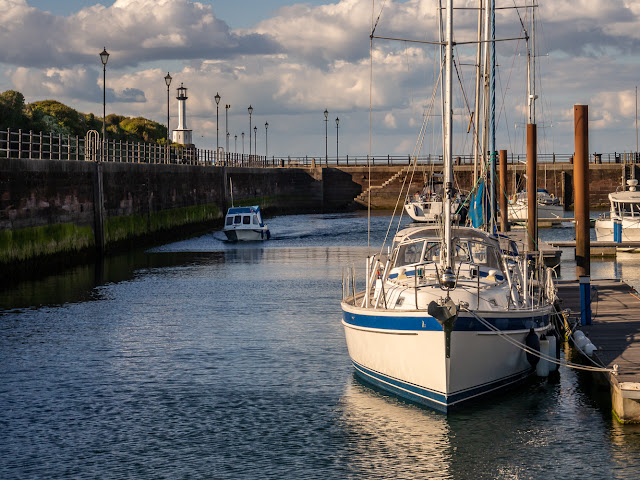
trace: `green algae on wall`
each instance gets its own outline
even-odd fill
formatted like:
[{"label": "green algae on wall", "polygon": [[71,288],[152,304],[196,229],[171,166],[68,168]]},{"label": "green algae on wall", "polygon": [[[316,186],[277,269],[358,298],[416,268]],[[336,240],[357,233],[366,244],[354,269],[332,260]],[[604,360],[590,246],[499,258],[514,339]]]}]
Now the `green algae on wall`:
[{"label": "green algae on wall", "polygon": [[167,230],[185,225],[202,223],[219,218],[220,214],[217,206],[212,204],[207,205],[203,205],[171,209],[157,212],[153,212],[149,215],[145,215],[137,214],[107,218],[105,222],[105,243],[108,244],[141,236],[158,231]]},{"label": "green algae on wall", "polygon": [[90,226],[80,227],[71,223],[60,224],[0,231],[0,263],[6,263],[17,261],[29,260],[40,256],[58,254],[64,252],[77,252],[94,245],[94,233]]}]

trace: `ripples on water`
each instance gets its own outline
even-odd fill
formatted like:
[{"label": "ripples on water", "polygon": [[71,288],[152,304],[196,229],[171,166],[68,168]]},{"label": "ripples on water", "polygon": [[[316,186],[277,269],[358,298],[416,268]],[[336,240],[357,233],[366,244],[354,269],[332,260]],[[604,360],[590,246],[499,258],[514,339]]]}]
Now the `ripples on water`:
[{"label": "ripples on water", "polygon": [[[348,263],[362,264],[366,249],[367,218],[356,215],[313,215],[269,218],[274,239],[264,244],[229,245],[218,232],[133,254],[114,257],[97,266],[78,267],[61,274],[21,284],[0,294],[0,478],[234,478],[510,478],[639,478],[640,431],[637,427],[620,426],[611,418],[607,395],[592,394],[590,377],[563,370],[558,382],[536,381],[447,417],[402,401],[360,383],[353,375],[340,322],[341,268]],[[592,272],[640,279],[640,255],[615,264],[607,261],[592,263]],[[372,219],[372,245],[378,246],[386,232],[388,217],[375,215]],[[569,277],[576,271],[567,255],[560,273]]]}]

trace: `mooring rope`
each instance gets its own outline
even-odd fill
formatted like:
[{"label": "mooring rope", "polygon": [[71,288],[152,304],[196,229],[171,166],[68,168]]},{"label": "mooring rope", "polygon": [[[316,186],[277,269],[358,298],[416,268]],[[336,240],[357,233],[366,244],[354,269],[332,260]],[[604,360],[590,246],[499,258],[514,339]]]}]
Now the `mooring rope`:
[{"label": "mooring rope", "polygon": [[581,370],[599,372],[609,372],[615,374],[618,372],[617,366],[613,368],[602,367],[598,366],[594,367],[586,365],[582,365],[566,361],[561,361],[555,358],[533,349],[511,338],[503,331],[494,326],[486,320],[473,311],[463,307],[460,308],[469,313],[476,318],[479,322],[490,330],[496,332],[501,337],[513,345],[522,350],[549,362],[554,363],[560,366]]}]

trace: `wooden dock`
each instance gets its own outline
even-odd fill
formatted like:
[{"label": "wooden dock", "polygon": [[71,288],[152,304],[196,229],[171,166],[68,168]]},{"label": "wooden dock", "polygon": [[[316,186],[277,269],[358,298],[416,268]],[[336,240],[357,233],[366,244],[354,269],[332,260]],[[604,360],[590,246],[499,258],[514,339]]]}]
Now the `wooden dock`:
[{"label": "wooden dock", "polygon": [[[561,257],[561,252],[560,248],[554,246],[547,242],[541,241],[539,245],[539,249],[542,254],[545,265],[549,267],[555,267],[560,263]],[[505,234],[519,245],[518,248],[524,251],[523,245],[526,245],[526,237],[527,233],[526,230],[511,230]]]},{"label": "wooden dock", "polygon": [[[611,241],[590,241],[590,251],[592,256],[614,256],[619,252],[640,252],[640,242],[636,241],[627,241],[618,243]],[[575,248],[576,244],[575,240],[571,241],[548,241],[547,244],[552,247],[559,248]]]},{"label": "wooden dock", "polygon": [[[611,386],[612,409],[621,423],[640,423],[640,294],[624,282],[617,280],[593,280],[591,284],[592,290],[591,295],[592,325],[579,327],[598,349],[594,354],[599,361],[608,368],[618,367],[618,374],[604,373]],[[575,313],[580,314],[580,296],[578,281],[558,281],[558,295],[562,300],[562,308],[569,308]]]}]

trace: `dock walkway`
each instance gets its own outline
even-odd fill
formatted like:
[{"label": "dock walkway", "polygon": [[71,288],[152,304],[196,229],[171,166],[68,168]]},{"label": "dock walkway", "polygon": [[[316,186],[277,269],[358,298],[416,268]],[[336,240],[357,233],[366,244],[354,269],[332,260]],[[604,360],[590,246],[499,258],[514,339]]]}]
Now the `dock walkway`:
[{"label": "dock walkway", "polygon": [[[640,295],[630,286],[620,280],[593,280],[591,284],[592,290],[592,324],[580,328],[597,348],[595,355],[608,369],[618,365],[618,375],[606,374],[611,385],[612,404],[614,412],[622,423],[640,423]],[[569,308],[575,313],[580,313],[580,296],[578,281],[558,281],[558,295],[562,300],[562,308]]]}]

